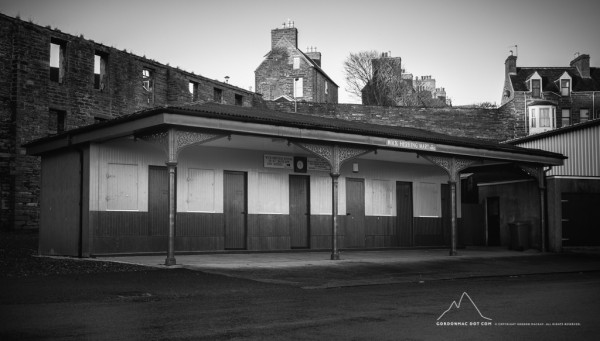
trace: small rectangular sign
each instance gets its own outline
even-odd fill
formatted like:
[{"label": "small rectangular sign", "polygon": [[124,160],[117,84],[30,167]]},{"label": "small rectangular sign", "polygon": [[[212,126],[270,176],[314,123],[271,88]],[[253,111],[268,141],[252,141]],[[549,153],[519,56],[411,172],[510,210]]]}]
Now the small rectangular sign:
[{"label": "small rectangular sign", "polygon": [[435,144],[428,143],[415,141],[402,140],[392,139],[387,139],[387,146],[399,148],[414,149],[419,150],[434,151],[438,150]]},{"label": "small rectangular sign", "polygon": [[267,168],[291,169],[293,169],[293,160],[294,160],[293,156],[277,155],[272,155],[264,154],[264,167]]},{"label": "small rectangular sign", "polygon": [[308,157],[307,161],[308,167],[307,167],[309,171],[319,171],[330,172],[330,168],[329,163],[324,160],[320,158],[312,157]]}]

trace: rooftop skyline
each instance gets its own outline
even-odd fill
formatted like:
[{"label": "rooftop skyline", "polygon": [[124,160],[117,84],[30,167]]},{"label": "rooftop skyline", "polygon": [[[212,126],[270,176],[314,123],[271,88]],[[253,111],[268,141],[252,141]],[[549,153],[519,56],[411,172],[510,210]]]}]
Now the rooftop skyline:
[{"label": "rooftop skyline", "polygon": [[350,53],[365,50],[391,51],[392,56],[401,57],[407,72],[419,77],[430,75],[436,80],[436,87],[444,87],[454,106],[485,102],[500,103],[504,77],[504,61],[511,52],[518,55],[517,66],[535,66],[544,67],[565,66],[580,53],[590,54],[591,67],[599,67],[600,50],[597,35],[600,30],[600,21],[597,17],[598,5],[590,0],[575,0],[570,2],[533,0],[519,1],[445,1],[411,2],[376,0],[368,1],[308,1],[299,2],[266,0],[257,2],[237,1],[206,2],[186,0],[166,2],[150,0],[107,1],[59,0],[0,0],[0,12],[43,26],[50,26],[64,32],[136,54],[210,78],[222,81],[229,75],[229,83],[245,89],[254,88],[254,72],[270,48],[270,31],[290,19],[298,30],[298,47],[305,52],[312,46],[322,53],[322,69],[340,86],[339,103],[360,103],[360,99],[351,97],[345,90],[343,62]]}]

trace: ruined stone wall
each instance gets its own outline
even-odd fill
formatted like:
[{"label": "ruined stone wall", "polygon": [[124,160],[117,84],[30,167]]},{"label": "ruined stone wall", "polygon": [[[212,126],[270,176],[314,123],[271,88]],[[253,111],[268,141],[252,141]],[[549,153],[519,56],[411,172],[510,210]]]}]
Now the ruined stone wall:
[{"label": "ruined stone wall", "polygon": [[[159,63],[150,59],[138,56],[79,37],[0,14],[0,220],[1,228],[37,228],[39,211],[38,205],[40,168],[39,158],[26,155],[24,144],[33,140],[97,122],[133,113],[142,109],[166,105],[182,105],[193,101],[189,89],[189,81],[198,83],[197,100],[212,101],[215,87],[222,89],[224,103],[236,104],[236,94],[244,106],[251,106],[257,96],[252,92]],[[102,86],[96,80],[95,55],[103,56],[105,63]],[[51,65],[51,42],[60,47],[60,65]],[[152,72],[149,79],[144,78],[144,68]],[[146,79],[151,86],[143,86]]]}]

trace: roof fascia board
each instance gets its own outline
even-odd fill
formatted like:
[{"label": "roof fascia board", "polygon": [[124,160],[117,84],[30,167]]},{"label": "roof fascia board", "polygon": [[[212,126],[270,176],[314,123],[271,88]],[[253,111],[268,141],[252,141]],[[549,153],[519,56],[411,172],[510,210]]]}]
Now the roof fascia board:
[{"label": "roof fascia board", "polygon": [[113,125],[73,135],[71,139],[72,144],[77,144],[87,142],[112,139],[129,135],[139,130],[153,127],[165,123],[165,114],[164,113],[141,118],[136,120],[125,122],[121,124]]},{"label": "roof fascia board", "polygon": [[244,122],[217,119],[176,114],[165,115],[165,124],[221,130],[232,132],[296,139],[303,139],[374,146],[390,150],[448,154],[455,154],[480,158],[526,162],[550,165],[563,165],[563,160],[559,158],[501,151],[497,151],[478,148],[471,148],[435,143],[427,143],[436,146],[435,151],[406,148],[400,148],[390,147],[389,141],[396,139],[390,138],[351,134],[309,129]]}]

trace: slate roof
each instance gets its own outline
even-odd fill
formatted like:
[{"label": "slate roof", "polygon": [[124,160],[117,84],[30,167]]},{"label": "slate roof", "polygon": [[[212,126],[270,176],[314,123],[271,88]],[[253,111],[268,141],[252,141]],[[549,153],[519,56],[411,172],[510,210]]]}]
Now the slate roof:
[{"label": "slate roof", "polygon": [[220,104],[212,103],[178,106],[171,106],[151,108],[108,121],[102,122],[68,131],[58,135],[47,137],[28,143],[26,147],[38,145],[70,135],[118,125],[122,123],[134,121],[142,118],[164,113],[176,114],[225,120],[307,129],[397,139],[404,139],[423,142],[427,142],[472,148],[532,155],[547,156],[555,158],[562,158],[562,155],[546,151],[527,149],[510,145],[470,138],[454,136],[415,128],[396,126],[371,124],[360,121],[353,121],[303,114],[274,111],[266,108],[246,107]]},{"label": "slate roof", "polygon": [[517,67],[517,74],[510,76],[514,91],[528,91],[526,82],[536,71],[542,79],[542,91],[547,91],[559,93],[560,89],[559,79],[566,71],[572,79],[572,91],[600,91],[600,68],[590,67],[590,78],[583,79],[575,67]]}]

